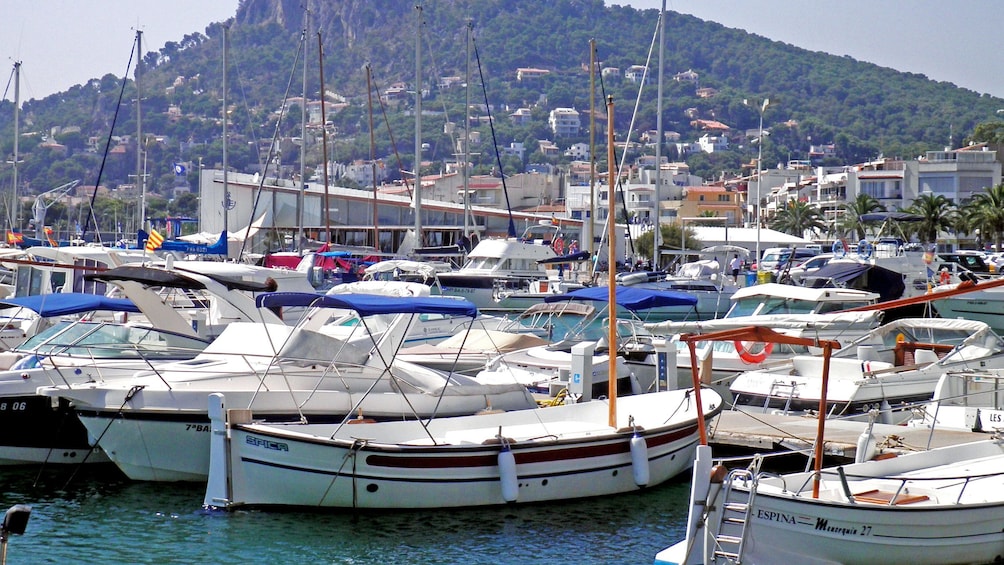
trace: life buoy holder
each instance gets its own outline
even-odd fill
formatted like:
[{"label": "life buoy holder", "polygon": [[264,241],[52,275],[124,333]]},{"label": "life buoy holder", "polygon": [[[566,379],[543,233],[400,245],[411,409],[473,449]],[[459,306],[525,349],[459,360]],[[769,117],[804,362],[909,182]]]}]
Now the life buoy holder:
[{"label": "life buoy holder", "polygon": [[844,241],[842,240],[835,240],[832,246],[832,252],[836,258],[842,258],[846,255],[847,251],[847,247]]},{"label": "life buoy holder", "polygon": [[746,342],[739,340],[735,340],[734,343],[735,348],[741,360],[749,364],[759,364],[765,361],[772,351],[774,344],[773,342],[762,342],[763,347],[757,352],[750,347],[760,342]]},{"label": "life buoy holder", "polygon": [[871,257],[873,250],[873,246],[869,241],[865,239],[861,239],[858,243],[857,252],[859,256],[863,259],[868,259]]}]

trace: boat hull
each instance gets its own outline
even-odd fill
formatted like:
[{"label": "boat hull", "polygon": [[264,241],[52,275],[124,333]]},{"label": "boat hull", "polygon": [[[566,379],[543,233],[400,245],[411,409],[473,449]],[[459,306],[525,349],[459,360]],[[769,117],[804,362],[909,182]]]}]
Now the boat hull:
[{"label": "boat hull", "polygon": [[[614,430],[602,422],[608,403],[599,401],[559,407],[490,415],[432,420],[428,437],[396,442],[359,439],[367,436],[410,437],[411,432],[398,436],[402,423],[368,424],[331,437],[302,433],[300,426],[235,425],[230,428],[229,457],[232,490],[227,506],[277,506],[345,508],[408,509],[499,505],[509,503],[530,503],[631,492],[669,480],[692,466],[694,450],[698,441],[694,402],[687,407],[678,401],[690,396],[683,390],[629,397],[618,410],[654,424],[647,411],[661,404],[661,422],[677,407],[681,408],[667,425],[643,426],[638,432],[645,442],[644,462],[631,455],[632,429]],[[507,446],[515,461],[511,472],[500,461],[500,454]],[[647,483],[639,486],[635,469],[641,464],[647,471]],[[709,406],[708,419],[718,412],[718,407]],[[719,397],[708,390],[712,403],[719,404]],[[497,438],[500,428],[507,439],[501,444]],[[512,490],[507,492],[507,481],[514,481]],[[546,421],[533,423],[537,416]]]}]

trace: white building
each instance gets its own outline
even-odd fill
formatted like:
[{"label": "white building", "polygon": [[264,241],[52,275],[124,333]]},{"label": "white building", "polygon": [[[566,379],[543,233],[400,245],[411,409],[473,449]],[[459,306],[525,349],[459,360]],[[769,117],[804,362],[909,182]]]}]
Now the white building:
[{"label": "white building", "polygon": [[550,112],[548,123],[551,130],[556,137],[569,136],[575,136],[579,135],[581,125],[579,112],[572,108],[556,108]]}]

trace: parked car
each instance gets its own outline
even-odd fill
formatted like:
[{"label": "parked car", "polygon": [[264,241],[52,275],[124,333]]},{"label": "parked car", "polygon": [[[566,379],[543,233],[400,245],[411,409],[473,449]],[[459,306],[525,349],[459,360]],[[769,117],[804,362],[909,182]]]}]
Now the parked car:
[{"label": "parked car", "polygon": [[776,272],[785,267],[787,262],[790,260],[793,268],[806,260],[819,254],[821,250],[809,248],[769,248],[763,252],[763,258],[758,265],[758,270]]},{"label": "parked car", "polygon": [[978,251],[958,250],[960,251],[937,253],[940,259],[939,270],[941,266],[951,266],[945,264],[952,263],[962,266],[964,269],[980,275],[986,275],[991,273],[991,269],[984,257],[984,254]]},{"label": "parked car", "polygon": [[[799,265],[791,268],[788,272],[788,277],[792,284],[801,285],[805,277],[811,275],[827,264],[827,263],[834,258],[834,253],[822,253],[804,261]],[[788,281],[779,281],[783,283]]]}]

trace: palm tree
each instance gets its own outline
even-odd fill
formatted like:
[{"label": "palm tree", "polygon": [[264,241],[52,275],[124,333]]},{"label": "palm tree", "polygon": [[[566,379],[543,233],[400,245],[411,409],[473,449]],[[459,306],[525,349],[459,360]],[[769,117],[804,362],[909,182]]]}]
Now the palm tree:
[{"label": "palm tree", "polygon": [[971,200],[960,210],[961,222],[969,230],[980,229],[982,234],[986,234],[985,238],[992,235],[996,249],[1000,250],[1004,233],[1004,182],[989,188],[986,192],[975,194]]},{"label": "palm tree", "polygon": [[952,201],[944,196],[927,193],[919,196],[906,211],[921,216],[922,220],[917,225],[917,233],[921,240],[932,243],[937,241],[938,234],[942,231],[947,231],[955,227],[958,214]]},{"label": "palm tree", "polygon": [[789,200],[787,204],[773,216],[769,224],[770,228],[799,237],[803,237],[806,231],[822,232],[826,227],[819,209],[814,205],[798,200]]},{"label": "palm tree", "polygon": [[885,206],[881,204],[878,200],[867,194],[861,193],[856,196],[854,201],[843,204],[842,206],[844,213],[837,229],[844,233],[855,232],[858,240],[865,239],[866,237],[864,222],[860,219],[863,215],[875,212],[886,211]]}]

